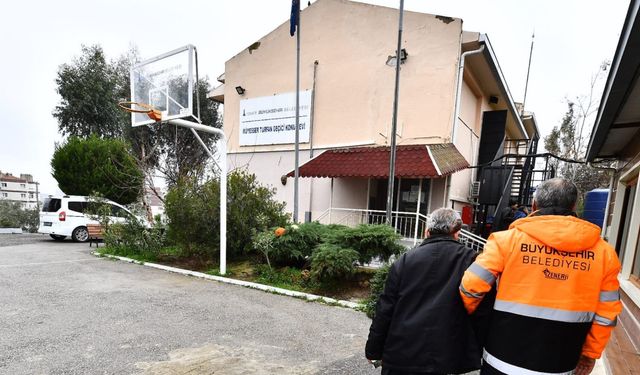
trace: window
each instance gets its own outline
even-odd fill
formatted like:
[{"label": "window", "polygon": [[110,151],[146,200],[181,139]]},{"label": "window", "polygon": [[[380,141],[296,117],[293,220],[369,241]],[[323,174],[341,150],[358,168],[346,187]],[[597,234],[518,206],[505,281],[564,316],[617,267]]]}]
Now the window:
[{"label": "window", "polygon": [[21,198],[26,198],[26,194],[22,193],[24,194],[21,194]]},{"label": "window", "polygon": [[7,187],[7,183],[4,182],[0,185],[3,187]]},{"label": "window", "polygon": [[117,217],[127,218],[129,217],[129,213],[125,210],[120,207],[113,205],[111,205],[112,216]]},{"label": "window", "polygon": [[51,198],[46,198],[43,203],[42,212],[57,212],[61,207],[61,199]]},{"label": "window", "polygon": [[73,201],[69,201],[68,204],[68,208],[73,211],[78,212],[84,213],[87,209],[87,202],[81,202]]},{"label": "window", "polygon": [[34,194],[33,193],[29,193],[29,197],[31,200],[34,196]]},{"label": "window", "polygon": [[25,188],[27,186],[24,184],[20,184],[21,189],[22,188]]},{"label": "window", "polygon": [[7,193],[2,193],[2,197],[6,197],[4,198],[8,197],[8,194]]}]

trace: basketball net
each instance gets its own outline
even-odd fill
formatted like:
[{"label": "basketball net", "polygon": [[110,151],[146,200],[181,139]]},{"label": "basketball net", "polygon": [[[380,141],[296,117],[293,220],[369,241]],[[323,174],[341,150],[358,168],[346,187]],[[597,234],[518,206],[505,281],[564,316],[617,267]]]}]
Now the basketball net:
[{"label": "basketball net", "polygon": [[157,122],[162,120],[162,113],[149,104],[135,102],[129,101],[118,102],[118,106],[128,112],[135,113],[145,113],[151,119]]}]

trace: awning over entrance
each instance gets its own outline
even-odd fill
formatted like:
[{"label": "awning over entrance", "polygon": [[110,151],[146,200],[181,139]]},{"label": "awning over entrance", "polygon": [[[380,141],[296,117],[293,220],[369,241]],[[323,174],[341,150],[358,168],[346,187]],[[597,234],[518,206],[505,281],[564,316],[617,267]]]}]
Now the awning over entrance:
[{"label": "awning over entrance", "polygon": [[[390,147],[365,147],[327,150],[299,167],[299,177],[349,177],[388,178],[389,172]],[[468,167],[468,163],[452,143],[447,143],[440,144],[396,146],[396,162],[395,177],[406,178],[436,178],[445,176]],[[294,170],[287,174],[288,178],[294,176]]]}]

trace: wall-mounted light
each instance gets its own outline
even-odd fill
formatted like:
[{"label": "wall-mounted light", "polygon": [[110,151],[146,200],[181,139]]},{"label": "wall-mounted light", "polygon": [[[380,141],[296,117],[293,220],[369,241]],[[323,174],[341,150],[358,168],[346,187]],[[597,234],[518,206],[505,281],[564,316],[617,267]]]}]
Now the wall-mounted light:
[{"label": "wall-mounted light", "polygon": [[[396,65],[396,61],[397,59],[395,55],[391,56],[388,56],[388,58],[386,62],[386,65],[393,67],[397,66]],[[403,64],[406,62],[408,55],[407,51],[403,48],[400,52],[400,63]]]},{"label": "wall-mounted light", "polygon": [[493,95],[489,97],[489,103],[492,104],[498,104],[499,100],[500,99],[496,96]]},{"label": "wall-mounted light", "polygon": [[246,90],[242,87],[240,86],[236,86],[235,89],[239,95],[243,95],[244,94]]}]

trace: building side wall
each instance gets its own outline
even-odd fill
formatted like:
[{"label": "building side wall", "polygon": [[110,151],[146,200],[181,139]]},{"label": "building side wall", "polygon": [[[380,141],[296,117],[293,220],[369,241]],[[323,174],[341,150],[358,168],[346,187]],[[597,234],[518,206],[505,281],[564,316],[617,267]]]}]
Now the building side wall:
[{"label": "building side wall", "polygon": [[[389,56],[395,54],[396,34],[388,31],[397,29],[398,10],[341,0],[321,0],[302,11],[300,74],[300,89],[312,89],[314,61],[318,61],[316,78],[312,140],[315,147],[332,147],[345,145],[386,144],[389,135],[392,117],[395,68],[385,64]],[[402,48],[406,48],[409,57],[401,69],[398,120],[398,132],[401,144],[440,143],[450,136],[455,92],[456,70],[460,47],[461,23],[460,19],[442,20],[431,15],[405,11]],[[295,92],[295,38],[289,37],[289,23],[285,22],[271,33],[260,39],[260,47],[252,51],[244,50],[225,63],[225,96],[224,129],[229,141],[228,145],[230,153],[261,151],[290,150],[294,145],[280,145],[239,147],[239,104],[241,99]],[[234,91],[237,85],[247,89],[242,97]]]},{"label": "building side wall", "polygon": [[20,182],[0,180],[0,199],[4,199],[22,203],[24,208],[33,208],[37,207],[38,203],[37,184],[34,182]]},{"label": "building side wall", "polygon": [[[635,184],[639,187],[640,167],[640,135],[637,135],[624,152],[618,163],[619,172],[614,175],[613,187],[615,191],[610,204],[608,215],[609,228],[605,233],[605,238],[611,245],[620,248],[622,268],[619,277],[623,296],[627,303],[621,318],[627,329],[640,330],[640,324],[638,324],[638,316],[632,319],[632,311],[637,311],[640,306],[640,271],[637,264],[640,258],[640,193],[637,188],[635,195],[629,198],[627,209],[631,211],[630,220],[626,221],[622,214],[624,202],[624,192],[628,186]],[[624,242],[618,244],[620,233],[628,226],[628,233]]]}]

